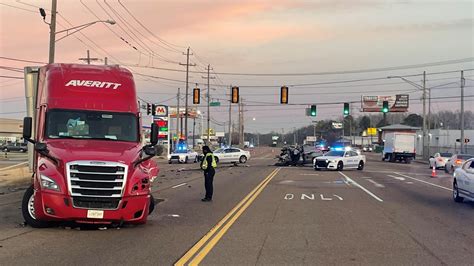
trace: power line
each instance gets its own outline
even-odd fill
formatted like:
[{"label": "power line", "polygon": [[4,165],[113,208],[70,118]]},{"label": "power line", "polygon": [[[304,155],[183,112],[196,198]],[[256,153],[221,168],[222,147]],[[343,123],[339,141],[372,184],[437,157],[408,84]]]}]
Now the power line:
[{"label": "power line", "polygon": [[4,75],[0,75],[0,78],[4,78],[15,79],[25,79],[22,77],[8,76]]},{"label": "power line", "polygon": [[[163,39],[157,36],[147,28],[144,24],[139,21],[125,5],[119,0],[118,1],[118,2],[129,15],[143,28],[150,34],[154,37],[159,41],[170,48],[166,50],[173,51],[179,53],[183,52],[182,51],[175,49],[173,46],[177,47],[186,48],[186,47],[175,45],[166,41]],[[163,49],[167,49],[165,47],[159,46],[162,47]]]},{"label": "power line", "polygon": [[30,12],[33,13],[37,13],[37,11],[35,11],[24,8],[12,5],[4,3],[0,3],[2,5],[17,9]]}]

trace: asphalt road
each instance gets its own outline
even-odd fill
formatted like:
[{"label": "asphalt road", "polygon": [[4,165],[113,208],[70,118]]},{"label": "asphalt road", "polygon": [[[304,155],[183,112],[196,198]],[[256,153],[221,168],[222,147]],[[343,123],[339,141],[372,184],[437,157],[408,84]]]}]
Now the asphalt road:
[{"label": "asphalt road", "polygon": [[218,169],[215,180],[215,194],[213,203],[203,203],[203,179],[197,165],[163,165],[153,193],[160,202],[146,225],[103,230],[84,228],[63,228],[34,229],[23,226],[19,208],[22,191],[0,196],[0,265],[49,264],[141,264],[160,265],[199,263],[204,265],[291,264],[373,264],[472,265],[474,250],[474,228],[471,224],[474,219],[474,203],[454,203],[451,197],[451,177],[439,170],[437,178],[431,178],[428,166],[423,164],[400,164],[381,162],[376,154],[368,154],[369,160],[364,171],[350,170],[341,172],[315,171],[308,167],[296,167],[278,168],[271,165],[274,161],[271,149],[257,150],[247,166],[223,166]]}]

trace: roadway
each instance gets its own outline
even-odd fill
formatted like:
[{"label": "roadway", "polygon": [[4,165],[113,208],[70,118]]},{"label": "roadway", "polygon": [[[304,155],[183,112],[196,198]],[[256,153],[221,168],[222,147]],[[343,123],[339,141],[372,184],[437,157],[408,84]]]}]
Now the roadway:
[{"label": "roadway", "polygon": [[427,164],[399,164],[380,161],[378,155],[368,154],[369,160],[364,171],[350,170],[341,172],[315,171],[309,167],[275,167],[271,149],[259,149],[245,167],[220,166],[215,177],[215,194],[213,202],[203,204],[203,179],[197,164],[183,164],[163,165],[153,193],[159,203],[146,225],[99,230],[95,228],[58,227],[45,229],[35,229],[23,226],[19,207],[22,191],[0,196],[0,260],[4,265],[17,264],[132,264],[169,265],[175,263],[200,263],[204,265],[261,264],[388,264],[465,265],[472,264],[474,230],[470,223],[474,220],[473,203],[454,203],[451,197],[451,177],[440,170],[437,178],[431,178]]}]

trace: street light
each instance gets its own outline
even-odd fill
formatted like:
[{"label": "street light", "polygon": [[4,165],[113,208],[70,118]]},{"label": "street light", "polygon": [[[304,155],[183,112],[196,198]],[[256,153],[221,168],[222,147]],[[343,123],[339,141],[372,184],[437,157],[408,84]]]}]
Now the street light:
[{"label": "street light", "polygon": [[[46,13],[43,8],[39,8],[40,15],[42,16],[44,22],[49,25],[50,29],[50,33],[49,56],[49,63],[54,63],[55,51],[55,43],[60,40],[66,37],[92,25],[99,22],[102,23],[107,23],[111,25],[117,24],[114,20],[100,20],[92,22],[77,26],[57,32],[56,29],[57,4],[57,0],[52,0],[51,17],[51,22],[49,23],[46,22]],[[66,31],[66,35],[56,40],[56,34],[62,33]],[[72,33],[68,32],[72,30]]]},{"label": "street light", "polygon": [[[96,23],[107,23],[111,25],[113,25],[117,23],[113,20],[98,20],[93,22],[92,22],[77,26],[67,29],[60,31],[55,32],[56,35],[60,33],[66,32],[66,35],[54,41],[57,42],[63,39],[68,36],[73,34]],[[70,33],[68,32],[72,30],[75,30]]]},{"label": "street light", "polygon": [[427,73],[423,72],[423,86],[420,85],[401,76],[389,76],[387,77],[388,79],[397,78],[401,79],[407,83],[417,88],[418,89],[423,91],[423,98],[422,96],[423,102],[423,125],[422,129],[423,133],[422,144],[423,148],[422,151],[422,155],[423,159],[427,159],[428,157],[426,151],[427,150],[425,145],[426,141],[426,131],[427,127],[426,110],[426,83],[425,85],[426,78],[426,74]]}]

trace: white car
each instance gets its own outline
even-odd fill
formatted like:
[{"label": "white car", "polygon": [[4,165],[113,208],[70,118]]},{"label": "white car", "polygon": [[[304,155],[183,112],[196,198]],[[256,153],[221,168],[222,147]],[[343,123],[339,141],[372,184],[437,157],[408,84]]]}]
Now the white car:
[{"label": "white car", "polygon": [[231,147],[229,148],[222,148],[215,151],[213,153],[216,159],[217,164],[218,163],[246,163],[250,158],[250,152],[237,148]]},{"label": "white car", "polygon": [[474,157],[474,155],[466,154],[455,154],[446,162],[445,167],[445,172],[448,173],[454,173],[454,171],[458,168],[467,160]]},{"label": "white car", "polygon": [[465,162],[462,166],[456,169],[454,173],[453,186],[453,197],[454,201],[458,202],[462,202],[466,198],[474,201],[474,157]]},{"label": "white car", "polygon": [[343,169],[347,169],[351,168],[361,170],[363,170],[364,166],[366,162],[366,158],[365,155],[361,155],[357,153],[357,152],[353,150],[341,151],[333,150],[335,151],[330,151],[322,156],[314,158],[313,162],[313,166],[315,170],[325,169],[342,171]]},{"label": "white car", "polygon": [[169,164],[174,163],[172,162],[185,163],[192,162],[194,163],[198,161],[198,153],[190,149],[186,149],[182,150],[178,150],[169,155],[168,156],[168,160]]},{"label": "white car", "polygon": [[435,167],[436,169],[441,168],[445,168],[446,163],[450,158],[452,155],[452,153],[435,153],[433,157],[432,155],[429,160],[429,167],[431,168]]}]

